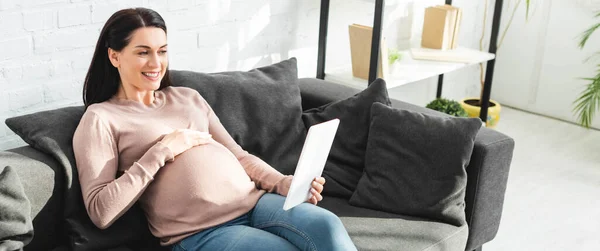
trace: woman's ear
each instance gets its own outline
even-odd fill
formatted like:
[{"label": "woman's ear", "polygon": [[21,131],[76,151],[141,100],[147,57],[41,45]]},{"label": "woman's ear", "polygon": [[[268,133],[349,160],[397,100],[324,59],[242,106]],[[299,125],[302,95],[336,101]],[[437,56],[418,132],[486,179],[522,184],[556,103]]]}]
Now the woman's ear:
[{"label": "woman's ear", "polygon": [[116,51],[111,48],[108,48],[108,56],[111,63],[115,68],[119,68],[120,63],[119,58],[119,52]]}]

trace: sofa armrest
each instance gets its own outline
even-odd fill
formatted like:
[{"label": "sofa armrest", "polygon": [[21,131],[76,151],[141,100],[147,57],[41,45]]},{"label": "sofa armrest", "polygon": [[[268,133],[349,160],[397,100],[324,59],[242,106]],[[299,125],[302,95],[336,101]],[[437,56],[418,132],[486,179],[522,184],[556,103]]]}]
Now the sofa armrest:
[{"label": "sofa armrest", "polygon": [[466,250],[473,250],[480,247],[485,243],[490,241],[496,236],[500,223],[504,199],[510,166],[512,159],[514,147],[514,140],[511,138],[499,132],[486,128],[482,128],[475,139],[475,144],[471,159],[466,171],[468,175],[466,198],[466,218],[470,228],[470,232]]},{"label": "sofa armrest", "polygon": [[61,167],[52,157],[29,146],[25,146],[0,152],[0,164],[12,166],[17,173],[22,184],[26,195],[30,202],[31,208],[31,217],[33,222],[34,232],[34,236],[32,240],[23,250],[49,250],[62,243],[65,239],[62,226],[63,213],[64,175]]},{"label": "sofa armrest", "polygon": [[[499,227],[509,170],[514,148],[514,140],[506,135],[496,131],[483,127],[476,136],[474,148],[467,170],[468,179],[465,199],[466,205],[465,213],[469,229],[469,236],[466,250],[474,250],[495,237]],[[361,91],[359,90],[314,78],[301,78],[299,82],[302,98],[303,109],[308,109],[320,106],[330,102],[347,98]],[[391,99],[393,107],[438,116],[449,116],[449,115],[425,108],[400,101]]]}]

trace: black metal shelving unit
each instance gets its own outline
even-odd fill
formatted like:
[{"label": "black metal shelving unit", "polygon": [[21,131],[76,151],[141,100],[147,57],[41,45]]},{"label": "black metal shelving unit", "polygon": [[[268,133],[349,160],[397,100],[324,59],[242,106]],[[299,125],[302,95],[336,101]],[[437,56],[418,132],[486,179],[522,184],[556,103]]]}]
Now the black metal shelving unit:
[{"label": "black metal shelving unit", "polygon": [[[370,61],[369,77],[367,85],[371,83],[377,78],[378,64],[378,52],[380,48],[383,16],[385,0],[375,0],[375,12],[374,17]],[[319,34],[318,49],[317,78],[321,79],[325,79],[326,44],[327,40],[330,0],[321,0]],[[495,58],[488,61],[487,64],[484,84],[481,100],[482,101],[480,114],[480,118],[483,122],[487,122],[487,117],[495,63]],[[496,0],[494,10],[491,35],[490,40],[489,53],[495,54],[497,50],[497,42],[499,30],[500,20],[502,12],[503,0]],[[438,83],[436,97],[441,97],[444,76],[441,73],[438,77]],[[451,5],[453,0],[446,0],[445,3]]]}]

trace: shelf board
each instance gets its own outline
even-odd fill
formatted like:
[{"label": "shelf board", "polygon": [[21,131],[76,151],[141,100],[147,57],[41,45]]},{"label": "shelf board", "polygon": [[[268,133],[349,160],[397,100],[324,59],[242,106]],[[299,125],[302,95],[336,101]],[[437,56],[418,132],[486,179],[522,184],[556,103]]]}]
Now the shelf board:
[{"label": "shelf board", "polygon": [[[442,51],[417,48],[411,50],[401,51],[402,55],[402,59],[390,67],[390,73],[385,74],[383,78],[386,82],[388,89],[447,73],[475,64],[488,61],[495,58],[494,54],[466,48],[460,47],[453,50]],[[325,76],[325,80],[349,86],[361,90],[367,88],[367,80],[352,76],[352,65],[348,64],[326,71]],[[422,55],[430,55],[435,52],[437,58],[451,58],[457,62],[414,59],[413,56]]]}]

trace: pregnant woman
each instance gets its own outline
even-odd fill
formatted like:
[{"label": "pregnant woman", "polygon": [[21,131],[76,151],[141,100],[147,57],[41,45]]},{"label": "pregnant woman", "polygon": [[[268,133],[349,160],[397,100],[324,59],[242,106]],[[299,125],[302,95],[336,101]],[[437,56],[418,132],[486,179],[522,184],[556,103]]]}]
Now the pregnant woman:
[{"label": "pregnant woman", "polygon": [[106,229],[138,200],[145,212],[152,234],[161,240],[161,244],[176,250],[356,250],[339,218],[325,209],[315,206],[322,198],[321,193],[325,180],[321,177],[313,181],[310,200],[286,212],[282,208],[293,176],[284,176],[265,162],[241,148],[227,132],[207,102],[197,91],[182,87],[171,87],[168,68],[167,29],[161,16],[153,10],[142,8],[120,10],[113,14],[103,27],[85,80],[83,94],[86,110],[74,135],[73,144],[84,202],[89,216],[97,227]]}]

